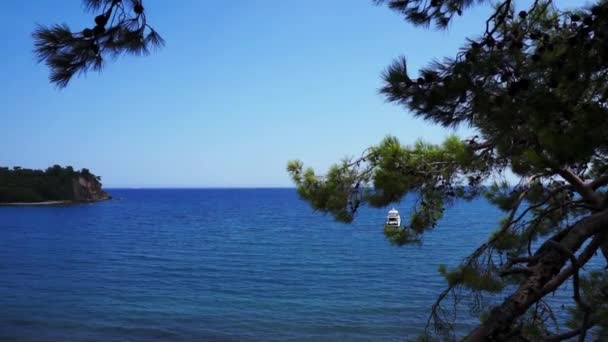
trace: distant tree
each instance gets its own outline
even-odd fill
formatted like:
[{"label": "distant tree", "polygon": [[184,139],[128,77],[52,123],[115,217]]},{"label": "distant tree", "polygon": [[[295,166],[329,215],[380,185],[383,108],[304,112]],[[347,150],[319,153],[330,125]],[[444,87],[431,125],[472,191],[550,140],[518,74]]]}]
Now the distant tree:
[{"label": "distant tree", "polygon": [[63,170],[63,168],[59,165],[56,164],[51,167],[47,168],[46,171],[47,174],[56,176],[61,174]]},{"label": "distant tree", "polygon": [[[419,243],[424,233],[436,226],[446,208],[456,200],[468,200],[483,195],[505,213],[494,233],[456,268],[440,266],[449,286],[433,305],[423,340],[452,340],[457,338],[451,315],[462,306],[444,303],[452,297],[457,303],[468,296],[481,320],[480,326],[464,337],[469,341],[521,341],[560,340],[574,337],[584,341],[590,328],[599,340],[608,340],[608,273],[587,267],[584,274],[579,272],[596,252],[608,253],[608,204],[606,188],[608,179],[608,3],[601,1],[587,8],[562,11],[547,1],[536,1],[526,10],[516,10],[511,0],[497,3],[480,37],[469,39],[455,57],[432,62],[415,76],[409,72],[405,58],[396,59],[383,74],[385,84],[380,91],[388,101],[402,106],[414,115],[445,127],[469,126],[476,130],[477,136],[464,140],[452,136],[440,145],[418,142],[412,146],[404,146],[393,136],[364,152],[360,158],[346,160],[330,168],[324,177],[297,161],[289,162],[288,168],[300,195],[319,211],[331,214],[340,221],[351,222],[362,204],[380,208],[411,194],[417,197],[409,221],[403,229],[385,228],[386,237],[396,245]],[[376,0],[399,13],[414,25],[446,27],[475,2],[468,0]],[[548,295],[565,286],[572,279],[572,302],[568,327],[552,320],[554,310],[546,300]],[[510,185],[504,175],[510,168],[519,179]]]},{"label": "distant tree", "polygon": [[164,46],[164,39],[148,24],[142,0],[83,0],[86,9],[97,14],[91,26],[84,28],[80,31],[72,31],[67,24],[47,26],[40,26],[33,32],[35,51],[39,62],[45,62],[50,69],[49,81],[61,88],[66,86],[74,75],[92,70],[97,71],[102,69],[107,58],[116,58],[125,53],[137,55],[147,55],[152,48]]}]

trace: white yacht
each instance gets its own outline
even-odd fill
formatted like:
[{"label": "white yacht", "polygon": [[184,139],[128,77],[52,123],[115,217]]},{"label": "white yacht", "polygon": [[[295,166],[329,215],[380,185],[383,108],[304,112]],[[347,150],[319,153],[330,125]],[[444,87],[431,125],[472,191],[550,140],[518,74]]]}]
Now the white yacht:
[{"label": "white yacht", "polygon": [[401,219],[398,211],[394,208],[392,208],[388,213],[386,223],[384,223],[388,226],[395,227],[400,227],[401,225]]}]

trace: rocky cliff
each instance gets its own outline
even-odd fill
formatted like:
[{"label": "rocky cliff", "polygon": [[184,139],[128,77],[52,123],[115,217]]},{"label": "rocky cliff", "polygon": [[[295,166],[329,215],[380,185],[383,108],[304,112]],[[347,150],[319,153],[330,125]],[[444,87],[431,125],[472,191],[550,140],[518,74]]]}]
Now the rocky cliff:
[{"label": "rocky cliff", "polygon": [[106,200],[111,198],[108,193],[102,190],[101,183],[93,176],[87,176],[79,175],[73,179],[72,185],[74,194],[72,201],[95,201]]}]

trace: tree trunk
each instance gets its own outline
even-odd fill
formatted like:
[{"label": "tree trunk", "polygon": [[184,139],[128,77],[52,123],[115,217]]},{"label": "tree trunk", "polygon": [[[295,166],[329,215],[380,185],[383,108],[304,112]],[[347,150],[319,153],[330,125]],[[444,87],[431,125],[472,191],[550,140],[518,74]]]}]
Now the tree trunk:
[{"label": "tree trunk", "polygon": [[[488,318],[484,323],[474,330],[466,337],[464,341],[500,341],[502,335],[507,333],[517,318],[526,313],[529,308],[548,293],[544,288],[560,271],[569,260],[570,256],[557,248],[545,243],[535,254],[539,260],[532,267],[533,271],[513,294],[506,298],[502,304],[492,309]],[[586,240],[592,236],[608,229],[608,208],[577,222],[571,230],[557,242],[573,253],[577,251]],[[595,248],[599,248],[599,243]]]}]

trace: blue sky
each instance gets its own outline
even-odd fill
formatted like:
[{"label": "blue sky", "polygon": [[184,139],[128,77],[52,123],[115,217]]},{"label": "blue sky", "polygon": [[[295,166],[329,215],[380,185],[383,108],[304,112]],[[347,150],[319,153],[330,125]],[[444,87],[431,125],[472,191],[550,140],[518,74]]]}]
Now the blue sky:
[{"label": "blue sky", "polygon": [[377,90],[381,85],[380,73],[397,55],[406,55],[413,71],[435,58],[454,54],[467,36],[478,35],[490,9],[476,7],[445,31],[415,28],[387,8],[374,6],[370,0],[309,0],[305,1],[253,0],[216,1],[182,0],[178,1],[148,0],[144,2],[149,20],[168,42],[165,48],[146,58],[126,56],[108,64],[102,74],[92,73],[74,80],[65,90],[59,90],[48,83],[46,66],[35,64],[30,33],[36,24],[67,23],[75,31],[92,25],[93,15],[84,12],[80,1],[6,1],[0,14],[0,31],[5,34],[0,52],[0,80],[3,86],[0,96],[0,165],[36,168],[57,164],[88,168],[102,177],[107,187],[241,187],[292,186],[284,169],[287,160],[297,158],[320,170],[346,156],[356,155],[388,134],[397,135],[405,144],[421,138],[437,143],[451,132],[413,118],[401,108],[384,102]]}]

